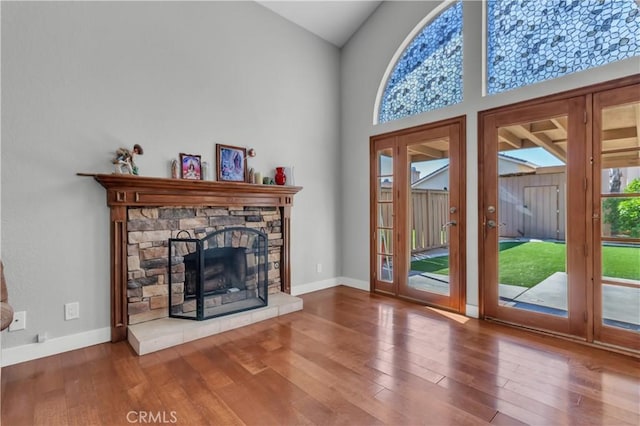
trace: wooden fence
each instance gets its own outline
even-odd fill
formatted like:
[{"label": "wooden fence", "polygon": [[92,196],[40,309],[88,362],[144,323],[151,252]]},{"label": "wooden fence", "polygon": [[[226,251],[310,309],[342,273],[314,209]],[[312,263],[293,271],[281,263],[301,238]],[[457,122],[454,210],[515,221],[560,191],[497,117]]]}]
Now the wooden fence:
[{"label": "wooden fence", "polygon": [[[410,212],[411,228],[411,249],[412,253],[417,253],[440,247],[446,247],[448,244],[448,228],[443,228],[449,217],[449,191],[439,190],[412,189],[411,203],[412,211]],[[391,224],[391,210],[384,210],[381,217],[382,223]],[[390,188],[383,188],[381,192],[390,192]]]},{"label": "wooden fence", "polygon": [[444,247],[448,245],[448,240],[449,230],[443,225],[449,221],[449,192],[441,190],[434,190],[412,189],[412,212],[411,219],[412,241],[411,247],[412,253],[424,251],[435,248]]}]

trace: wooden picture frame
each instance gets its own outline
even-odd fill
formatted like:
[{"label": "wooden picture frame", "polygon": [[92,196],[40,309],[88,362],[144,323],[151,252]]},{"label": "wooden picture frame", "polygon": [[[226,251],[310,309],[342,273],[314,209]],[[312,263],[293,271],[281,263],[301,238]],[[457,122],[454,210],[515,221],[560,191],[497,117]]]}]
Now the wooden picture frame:
[{"label": "wooden picture frame", "polygon": [[218,181],[233,182],[247,182],[247,163],[246,148],[232,146],[220,144],[216,144],[216,176]]},{"label": "wooden picture frame", "polygon": [[180,153],[180,163],[181,177],[182,179],[197,180],[202,180],[202,167],[201,156],[199,155]]}]

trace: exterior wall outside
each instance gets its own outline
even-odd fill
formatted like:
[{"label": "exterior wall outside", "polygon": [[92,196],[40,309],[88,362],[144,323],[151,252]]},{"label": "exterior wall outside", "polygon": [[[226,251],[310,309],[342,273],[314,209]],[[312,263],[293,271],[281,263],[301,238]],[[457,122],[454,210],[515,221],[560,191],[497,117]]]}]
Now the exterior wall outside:
[{"label": "exterior wall outside", "polygon": [[369,171],[368,154],[370,136],[463,115],[467,118],[466,152],[467,158],[466,182],[467,186],[466,255],[467,306],[478,306],[478,190],[477,152],[478,140],[477,112],[635,74],[640,70],[640,58],[633,58],[492,96],[483,96],[483,2],[465,1],[463,13],[464,19],[464,91],[462,103],[379,125],[373,125],[374,102],[384,73],[395,52],[418,23],[442,2],[436,1],[417,1],[413,2],[384,2],[343,48],[341,60],[342,74],[342,142],[341,146],[342,172],[342,198],[343,224],[342,244],[344,257],[343,276],[364,281],[369,281],[369,195],[367,178]]},{"label": "exterior wall outside", "polygon": [[442,190],[446,188],[450,185],[449,180],[449,173],[448,168],[441,171],[429,178],[423,181],[416,185],[412,186],[413,189],[433,189]]},{"label": "exterior wall outside", "polygon": [[[181,153],[202,154],[202,160],[214,165],[215,143],[254,148],[257,154],[248,165],[266,176],[277,166],[295,166],[296,184],[305,188],[297,194],[292,210],[291,251],[292,287],[333,279],[341,275],[340,220],[340,170],[339,166],[340,88],[339,49],[253,2],[3,2],[1,19],[2,85],[2,251],[13,308],[28,312],[27,330],[3,334],[3,350],[31,345],[39,332],[49,334],[42,348],[58,340],[89,334],[110,327],[109,213],[103,188],[90,178],[75,176],[76,172],[111,173],[114,150],[140,143],[145,153],[135,159],[143,176],[170,177],[169,163]],[[64,303],[80,302],[80,319],[64,322]]]}]

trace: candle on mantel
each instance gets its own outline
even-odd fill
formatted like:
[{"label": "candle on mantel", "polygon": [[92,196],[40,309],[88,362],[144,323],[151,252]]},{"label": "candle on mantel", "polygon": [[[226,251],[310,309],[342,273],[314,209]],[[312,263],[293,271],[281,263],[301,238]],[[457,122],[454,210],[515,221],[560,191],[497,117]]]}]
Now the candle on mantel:
[{"label": "candle on mantel", "polygon": [[255,172],[254,175],[254,181],[253,183],[257,184],[261,184],[263,183],[263,179],[261,173],[257,172]]}]

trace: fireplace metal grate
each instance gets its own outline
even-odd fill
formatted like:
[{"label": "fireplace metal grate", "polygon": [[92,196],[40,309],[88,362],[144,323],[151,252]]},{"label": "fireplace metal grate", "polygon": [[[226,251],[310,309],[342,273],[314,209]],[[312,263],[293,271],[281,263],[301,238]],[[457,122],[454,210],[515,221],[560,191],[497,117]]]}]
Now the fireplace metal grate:
[{"label": "fireplace metal grate", "polygon": [[[218,230],[209,234],[202,238],[193,238],[185,231],[179,232],[176,238],[169,238],[169,317],[202,320],[267,306],[268,302],[268,235],[254,228],[242,227],[233,227]],[[182,234],[187,234],[189,238],[180,238]]]}]

